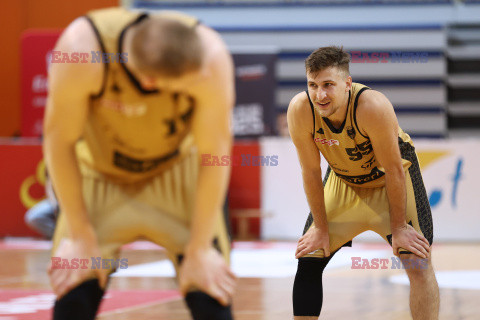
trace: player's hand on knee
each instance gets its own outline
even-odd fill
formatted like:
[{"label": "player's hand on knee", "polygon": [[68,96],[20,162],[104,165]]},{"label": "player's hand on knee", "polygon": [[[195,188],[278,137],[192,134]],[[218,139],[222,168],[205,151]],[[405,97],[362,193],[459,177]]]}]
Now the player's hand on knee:
[{"label": "player's hand on knee", "polygon": [[297,248],[295,254],[295,256],[297,259],[307,254],[315,251],[321,249],[324,251],[324,256],[326,257],[330,256],[329,234],[327,230],[321,230],[315,227],[312,227],[300,238],[297,244]]},{"label": "player's hand on knee", "polygon": [[179,280],[180,290],[184,296],[193,289],[202,291],[214,298],[221,304],[226,306],[230,304],[236,287],[236,278],[235,276],[219,252],[213,248],[193,250],[186,253],[179,270]]},{"label": "player's hand on knee", "polygon": [[79,284],[93,276],[97,277],[102,288],[106,286],[108,272],[99,268],[93,269],[91,257],[101,257],[96,238],[86,231],[85,238],[72,240],[66,238],[62,240],[53,255],[48,270],[51,285],[58,300]]},{"label": "player's hand on knee", "polygon": [[405,224],[404,226],[397,228],[392,229],[392,247],[394,255],[399,255],[399,250],[402,249],[407,250],[411,252],[421,258],[428,258],[430,253],[430,246],[428,241],[425,237],[420,234],[409,224]]}]

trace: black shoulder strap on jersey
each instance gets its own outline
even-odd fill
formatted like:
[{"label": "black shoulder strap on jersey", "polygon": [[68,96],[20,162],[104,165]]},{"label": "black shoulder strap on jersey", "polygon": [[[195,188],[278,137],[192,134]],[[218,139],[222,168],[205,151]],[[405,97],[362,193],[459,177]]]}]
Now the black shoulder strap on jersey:
[{"label": "black shoulder strap on jersey", "polygon": [[[106,51],[103,40],[95,24],[91,18],[85,14],[84,18],[88,21],[92,28],[98,41],[101,51],[102,56]],[[102,87],[98,93],[92,95],[91,98],[98,98],[102,96],[105,90],[107,80],[108,70],[108,63],[103,63],[104,67],[104,71],[102,83]]]},{"label": "black shoulder strap on jersey", "polygon": [[357,118],[356,114],[358,105],[358,101],[361,94],[363,92],[370,89],[369,87],[363,87],[357,94],[355,98],[353,110],[353,114],[354,122],[358,132],[364,137],[367,138],[369,138],[362,134],[357,123]]},{"label": "black shoulder strap on jersey", "polygon": [[305,93],[306,92],[308,98],[312,113],[313,120],[313,124],[312,137],[315,133],[315,118],[314,107],[311,101],[308,91],[306,89]]},{"label": "black shoulder strap on jersey", "polygon": [[[120,64],[121,67],[127,75],[130,80],[140,93],[145,94],[155,94],[160,93],[160,89],[146,89],[142,86],[140,82],[130,70],[124,62]],[[136,19],[127,25],[121,32],[118,41],[118,52],[123,52],[123,47],[126,30],[139,23],[143,20],[149,17],[147,13],[142,13],[144,14],[139,15]]]}]

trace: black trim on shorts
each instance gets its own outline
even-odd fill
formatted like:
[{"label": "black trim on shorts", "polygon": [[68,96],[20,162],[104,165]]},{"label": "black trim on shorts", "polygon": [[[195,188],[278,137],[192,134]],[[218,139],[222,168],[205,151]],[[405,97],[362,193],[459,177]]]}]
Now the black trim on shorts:
[{"label": "black trim on shorts", "polygon": [[433,223],[430,205],[425,187],[423,181],[417,157],[415,153],[415,149],[409,142],[405,142],[399,137],[399,145],[402,158],[411,162],[413,164],[408,168],[414,191],[417,214],[418,218],[419,226],[424,236],[428,241],[431,246],[433,242]]},{"label": "black trim on shorts", "polygon": [[[392,239],[393,235],[391,234],[387,235],[386,236],[387,240],[390,245],[391,247],[392,245]],[[401,254],[413,254],[412,252],[408,251],[406,251],[402,250]],[[409,221],[408,224],[413,227],[412,221]]]},{"label": "black trim on shorts", "polygon": [[313,125],[312,136],[314,136],[316,131],[316,127],[315,116],[314,107],[312,103],[309,95],[308,90],[304,91],[306,92],[308,98],[312,113],[313,121]]},{"label": "black trim on shorts", "polygon": [[[100,34],[92,19],[89,16],[85,15],[84,18],[88,21],[92,28],[98,41],[102,54],[106,53],[104,43]],[[97,94],[93,94],[89,97],[92,99],[97,99],[101,97],[104,94],[106,86],[108,73],[108,63],[103,63],[104,67],[104,71],[102,83],[102,86],[100,90]]]},{"label": "black trim on shorts", "polygon": [[358,126],[356,114],[358,106],[358,101],[361,94],[362,93],[365,91],[371,89],[368,87],[363,87],[357,94],[355,99],[353,113],[353,118],[355,126],[360,134],[361,135],[365,138],[369,139],[367,136],[363,135]]}]

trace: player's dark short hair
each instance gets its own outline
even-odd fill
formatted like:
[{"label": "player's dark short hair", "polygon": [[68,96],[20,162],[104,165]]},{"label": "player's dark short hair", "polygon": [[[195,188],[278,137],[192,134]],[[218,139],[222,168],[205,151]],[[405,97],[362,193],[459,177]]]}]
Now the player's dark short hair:
[{"label": "player's dark short hair", "polygon": [[344,51],[343,47],[331,46],[326,47],[322,47],[318,49],[311,53],[305,61],[305,65],[307,73],[315,74],[327,68],[332,67],[336,67],[340,70],[344,72],[346,76],[349,76],[350,74],[349,70],[350,56],[348,52]]},{"label": "player's dark short hair", "polygon": [[150,76],[159,76],[178,77],[188,72],[198,70],[201,66],[203,58],[203,48],[195,27],[191,27],[175,20],[164,17],[152,16],[140,22],[132,31],[133,33],[131,46],[132,58],[139,71]]}]

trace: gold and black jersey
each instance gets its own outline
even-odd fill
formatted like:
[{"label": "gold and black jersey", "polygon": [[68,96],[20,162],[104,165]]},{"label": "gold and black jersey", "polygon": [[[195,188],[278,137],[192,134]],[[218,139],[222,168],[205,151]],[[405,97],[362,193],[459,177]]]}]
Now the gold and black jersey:
[{"label": "gold and black jersey", "polygon": [[[103,63],[105,70],[102,91],[90,98],[89,114],[82,139],[77,144],[77,154],[81,162],[101,173],[112,178],[128,182],[138,181],[155,175],[169,167],[181,158],[187,149],[191,148],[192,140],[189,128],[195,108],[195,98],[183,91],[149,90],[144,88],[125,63],[129,57],[124,54],[124,35],[127,30],[144,19],[149,19],[149,13],[134,12],[121,8],[110,8],[93,11],[86,15],[97,37],[102,52],[92,52],[92,63]],[[194,29],[198,24],[197,19],[177,12],[163,11],[156,14],[177,20]]]},{"label": "gold and black jersey", "polygon": [[[384,171],[377,160],[369,137],[362,134],[357,126],[356,113],[359,98],[363,91],[370,89],[360,83],[353,83],[349,95],[346,117],[340,128],[335,128],[327,118],[322,117],[314,106],[309,96],[310,105],[314,118],[314,131],[312,133],[315,143],[333,171],[343,181],[349,185],[361,187],[372,188],[384,186],[385,182]],[[413,146],[412,139],[399,127],[399,144],[402,151],[402,144],[408,143]],[[411,164],[409,160],[404,159],[402,154],[403,169],[407,170]]]}]

